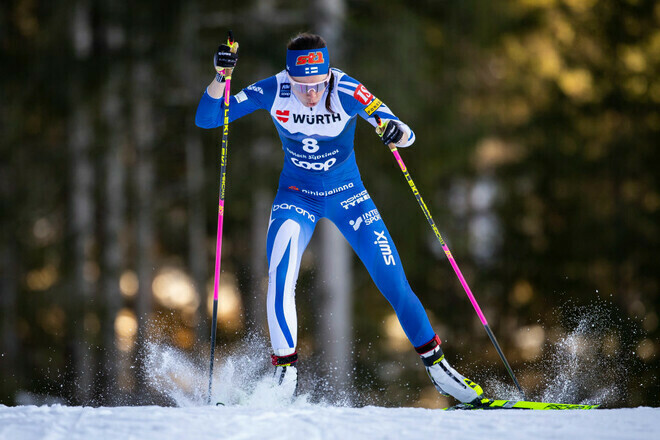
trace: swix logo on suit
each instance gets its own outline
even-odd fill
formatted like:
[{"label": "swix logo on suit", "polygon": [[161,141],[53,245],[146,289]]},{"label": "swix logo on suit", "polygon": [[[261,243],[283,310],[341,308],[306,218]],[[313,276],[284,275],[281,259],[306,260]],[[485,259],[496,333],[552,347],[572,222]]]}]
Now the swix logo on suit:
[{"label": "swix logo on suit", "polygon": [[375,231],[376,239],[373,243],[379,247],[382,256],[386,265],[396,265],[396,263],[388,239],[385,234],[385,230],[379,232]]}]

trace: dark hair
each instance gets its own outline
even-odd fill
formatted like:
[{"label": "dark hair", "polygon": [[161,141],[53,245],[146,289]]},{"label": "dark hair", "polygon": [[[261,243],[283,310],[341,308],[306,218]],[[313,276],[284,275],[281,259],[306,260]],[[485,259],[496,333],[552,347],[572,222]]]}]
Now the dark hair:
[{"label": "dark hair", "polygon": [[327,47],[326,41],[320,36],[315,34],[304,32],[305,33],[300,33],[295,36],[291,38],[287,45],[287,49],[294,50],[318,49]]},{"label": "dark hair", "polygon": [[[318,49],[327,47],[327,44],[321,36],[314,34],[305,32],[303,33],[299,33],[290,40],[287,45],[287,49],[292,50],[297,50]],[[335,113],[331,107],[331,95],[334,85],[334,76],[331,72],[325,104],[326,109],[331,113]]]}]

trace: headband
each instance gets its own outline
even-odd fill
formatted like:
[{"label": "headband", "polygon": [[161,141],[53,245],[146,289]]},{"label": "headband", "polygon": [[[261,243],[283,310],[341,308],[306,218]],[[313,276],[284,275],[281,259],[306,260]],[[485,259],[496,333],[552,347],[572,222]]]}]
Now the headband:
[{"label": "headband", "polygon": [[309,76],[329,73],[329,57],[327,47],[324,48],[299,50],[287,50],[286,63],[287,72],[292,76]]}]

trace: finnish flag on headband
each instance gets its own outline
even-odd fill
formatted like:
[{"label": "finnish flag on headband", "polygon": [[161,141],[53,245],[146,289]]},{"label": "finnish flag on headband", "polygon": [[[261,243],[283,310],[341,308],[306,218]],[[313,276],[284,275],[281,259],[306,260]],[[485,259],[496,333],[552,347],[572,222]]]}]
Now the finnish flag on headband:
[{"label": "finnish flag on headband", "polygon": [[287,50],[286,64],[287,72],[292,76],[309,76],[323,74],[327,74],[329,71],[329,57],[327,48],[322,48],[318,49],[294,50]]}]

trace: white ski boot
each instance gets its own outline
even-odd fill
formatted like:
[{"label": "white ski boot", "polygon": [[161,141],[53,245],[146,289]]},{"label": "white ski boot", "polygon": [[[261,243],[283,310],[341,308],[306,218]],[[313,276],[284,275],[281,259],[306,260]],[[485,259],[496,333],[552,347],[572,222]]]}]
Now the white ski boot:
[{"label": "white ski boot", "polygon": [[438,392],[443,395],[453,397],[461,402],[465,403],[480,402],[484,392],[480,386],[462,375],[449,365],[440,347],[440,341],[437,335],[432,340],[423,346],[416,348],[421,357],[426,369],[427,373]]},{"label": "white ski boot", "polygon": [[297,353],[285,356],[271,355],[272,363],[275,367],[273,378],[273,386],[277,388],[281,398],[289,398],[293,399],[297,393],[298,381],[296,364],[298,360]]}]

